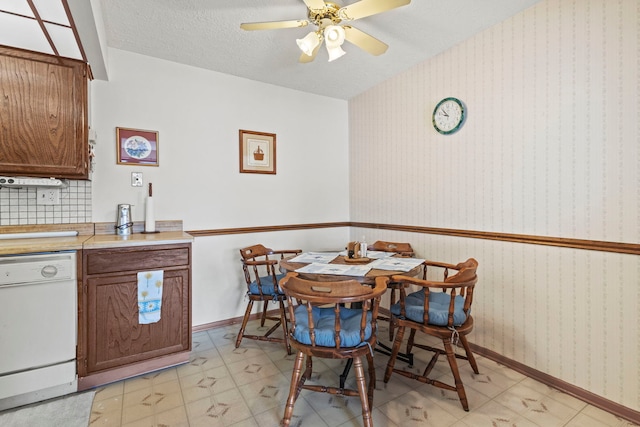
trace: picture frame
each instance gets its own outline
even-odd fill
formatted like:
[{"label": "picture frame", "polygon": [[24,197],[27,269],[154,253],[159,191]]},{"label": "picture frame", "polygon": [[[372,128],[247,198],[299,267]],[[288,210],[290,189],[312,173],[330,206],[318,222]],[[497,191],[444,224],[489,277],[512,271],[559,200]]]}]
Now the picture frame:
[{"label": "picture frame", "polygon": [[125,165],[146,166],[159,166],[159,153],[158,148],[159,144],[158,131],[134,129],[130,128],[116,127],[117,164]]},{"label": "picture frame", "polygon": [[244,130],[239,130],[239,159],[240,173],[276,174],[276,134]]}]

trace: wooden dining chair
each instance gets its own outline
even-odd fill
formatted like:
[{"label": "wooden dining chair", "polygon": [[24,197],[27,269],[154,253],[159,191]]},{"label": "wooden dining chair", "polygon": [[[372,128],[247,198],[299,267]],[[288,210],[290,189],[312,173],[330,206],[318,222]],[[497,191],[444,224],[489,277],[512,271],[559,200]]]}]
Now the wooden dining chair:
[{"label": "wooden dining chair", "polygon": [[413,257],[415,254],[413,249],[410,243],[389,242],[380,240],[368,246],[368,250],[376,251],[393,252],[402,256],[409,257]]},{"label": "wooden dining chair", "polygon": [[[478,367],[466,337],[473,329],[473,319],[470,313],[477,276],[476,272],[479,262],[471,258],[457,265],[428,261],[424,262],[425,268],[435,267],[442,271],[442,281],[435,281],[415,278],[399,275],[393,276],[392,280],[404,286],[399,287],[400,301],[391,307],[394,322],[398,328],[383,380],[387,384],[393,372],[446,390],[456,391],[464,411],[469,411],[468,400],[455,358],[466,359],[475,373],[479,373]],[[434,353],[424,372],[420,375],[394,367],[407,326],[411,330],[405,353],[410,354],[414,346]],[[454,386],[428,376],[440,355],[446,355],[454,380]],[[414,342],[417,332],[440,338],[443,344],[443,349]],[[456,354],[453,347],[459,342],[464,349],[465,355]],[[407,295],[406,290],[408,285],[419,286],[420,290]],[[456,271],[456,274],[449,276],[450,271]]]},{"label": "wooden dining chair", "polygon": [[[410,257],[415,256],[415,253],[410,243],[406,243],[382,241],[379,240],[368,247],[368,250],[388,252],[398,254],[395,256]],[[387,321],[389,322],[389,340],[393,342],[394,332],[395,328],[390,314],[385,314],[385,309],[382,309],[378,317],[378,320]],[[388,283],[389,295],[389,306],[393,305],[396,301],[396,291],[400,285],[391,281]]]},{"label": "wooden dining chair", "polygon": [[[279,283],[288,299],[289,318],[291,322],[290,341],[297,352],[294,364],[289,393],[285,408],[282,425],[289,427],[295,403],[302,389],[319,392],[349,396],[360,396],[364,427],[373,427],[371,412],[375,382],[375,368],[373,362],[373,349],[376,345],[377,315],[381,295],[386,291],[388,278],[378,276],[374,286],[364,285],[356,280],[336,281],[313,281],[300,278],[297,273],[290,273]],[[352,360],[355,373],[357,390],[348,388],[306,383],[312,377],[313,357]],[[367,357],[369,378],[367,386],[361,357]],[[299,304],[294,306],[293,299],[299,300]],[[306,355],[306,365],[302,366]],[[358,308],[353,308],[353,304],[357,304]]]},{"label": "wooden dining chair", "polygon": [[[279,342],[284,344],[287,354],[292,354],[288,336],[288,329],[286,313],[284,303],[285,297],[278,285],[279,280],[284,277],[284,274],[276,274],[276,268],[280,260],[287,256],[301,254],[301,249],[289,250],[275,250],[267,248],[259,244],[240,249],[241,259],[247,290],[248,303],[236,341],[235,348],[239,347],[243,338],[265,341]],[[262,310],[259,324],[264,327],[266,320],[276,321],[274,325],[262,335],[245,334],[246,327],[251,314],[254,302],[262,302]],[[268,315],[268,305],[270,301],[278,302],[279,306],[279,317]],[[271,337],[271,335],[278,327],[282,327],[284,338]]]}]

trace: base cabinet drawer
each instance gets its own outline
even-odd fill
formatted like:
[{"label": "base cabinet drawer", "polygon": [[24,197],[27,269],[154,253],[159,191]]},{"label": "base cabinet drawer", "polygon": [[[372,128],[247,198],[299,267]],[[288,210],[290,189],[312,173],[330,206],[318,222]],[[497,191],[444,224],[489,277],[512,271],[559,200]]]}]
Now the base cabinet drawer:
[{"label": "base cabinet drawer", "polygon": [[86,274],[89,276],[106,274],[107,273],[119,273],[131,271],[150,270],[190,265],[190,245],[181,245],[178,247],[173,247],[165,245],[157,246],[146,246],[131,248],[120,248],[116,250],[86,250],[85,261]]}]

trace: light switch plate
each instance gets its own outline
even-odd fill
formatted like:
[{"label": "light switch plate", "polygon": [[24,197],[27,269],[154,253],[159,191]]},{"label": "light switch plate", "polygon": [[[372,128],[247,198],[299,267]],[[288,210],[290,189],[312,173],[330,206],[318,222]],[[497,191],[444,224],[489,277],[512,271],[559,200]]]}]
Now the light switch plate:
[{"label": "light switch plate", "polygon": [[131,186],[134,187],[142,187],[143,185],[143,174],[140,172],[132,172],[131,175]]}]

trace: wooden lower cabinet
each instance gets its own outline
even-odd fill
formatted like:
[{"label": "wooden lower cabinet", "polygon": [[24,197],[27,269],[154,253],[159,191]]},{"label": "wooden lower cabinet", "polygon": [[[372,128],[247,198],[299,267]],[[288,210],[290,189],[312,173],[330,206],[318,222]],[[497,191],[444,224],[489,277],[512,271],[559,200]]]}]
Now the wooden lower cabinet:
[{"label": "wooden lower cabinet", "polygon": [[[83,283],[80,302],[78,364],[79,389],[82,390],[188,361],[191,348],[191,244],[138,246],[129,248],[99,249],[83,250]],[[138,308],[138,272],[163,270],[162,306],[160,319],[157,323],[140,324]]]}]

